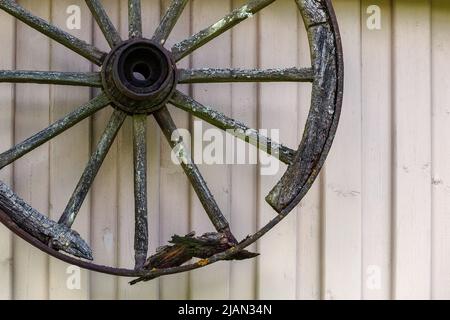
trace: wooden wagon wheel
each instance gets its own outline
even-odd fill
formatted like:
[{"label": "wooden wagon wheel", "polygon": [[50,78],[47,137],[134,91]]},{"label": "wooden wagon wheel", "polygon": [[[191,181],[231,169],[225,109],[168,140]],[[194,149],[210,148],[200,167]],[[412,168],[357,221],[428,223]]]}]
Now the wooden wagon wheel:
[{"label": "wooden wagon wheel", "polygon": [[[316,178],[328,154],[338,125],[343,93],[343,61],[340,37],[335,15],[330,0],[295,0],[303,18],[308,35],[312,61],[312,67],[265,70],[215,69],[183,70],[176,67],[177,62],[208,42],[269,5],[276,0],[251,0],[219,21],[169,49],[164,48],[165,42],[189,0],[173,0],[152,39],[143,39],[142,34],[140,0],[129,0],[129,39],[124,41],[108,17],[99,0],[85,0],[112,49],[106,53],[35,16],[12,0],[0,0],[0,8],[42,33],[102,67],[100,73],[84,73],[33,71],[0,71],[0,82],[56,84],[97,87],[103,89],[99,95],[47,128],[0,154],[0,169],[6,166],[107,106],[112,106],[114,111],[59,222],[52,221],[27,204],[6,185],[0,181],[0,220],[15,233],[39,249],[63,261],[91,270],[120,276],[139,277],[134,282],[153,279],[165,275],[192,270],[223,260],[248,258],[255,256],[244,250],[280,222],[302,199]],[[183,146],[181,136],[173,141],[172,135],[177,129],[166,106],[169,103],[223,130],[231,130],[236,137],[256,146],[262,147],[288,165],[288,170],[265,199],[278,214],[256,233],[239,242],[234,237],[227,221],[221,212],[198,169]],[[133,120],[135,220],[135,269],[124,269],[94,264],[92,251],[86,242],[71,227],[100,167],[124,120],[129,115]],[[177,84],[197,83],[246,82],[271,82],[312,82],[311,107],[301,144],[296,151],[272,141],[242,123],[201,104],[177,90]],[[146,174],[146,122],[149,115],[154,116],[170,144],[182,161],[182,166],[217,232],[195,238],[192,234],[185,237],[175,237],[171,240],[176,245],[164,247],[147,261],[148,239]],[[191,257],[203,258],[197,262],[186,264]],[[201,252],[194,252],[196,244]]]}]

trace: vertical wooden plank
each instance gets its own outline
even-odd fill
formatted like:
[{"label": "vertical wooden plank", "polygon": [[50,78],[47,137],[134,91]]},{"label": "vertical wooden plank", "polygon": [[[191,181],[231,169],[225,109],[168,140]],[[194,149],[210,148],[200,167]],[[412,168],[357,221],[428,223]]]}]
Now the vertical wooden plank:
[{"label": "vertical wooden plank", "polygon": [[[7,150],[12,147],[14,140],[14,86],[11,84],[2,84],[0,87],[0,104],[2,112],[0,114],[0,152]],[[0,226],[0,289],[0,300],[7,300],[12,299],[13,290],[12,289],[12,277],[13,273],[12,264],[12,233],[3,226]],[[2,53],[2,58],[0,61],[0,69],[5,70],[12,70],[15,66],[15,43],[16,39],[15,28],[15,21],[11,16],[4,12],[0,12],[0,40],[3,44]],[[12,182],[12,165],[0,171],[0,180],[10,185]]]},{"label": "vertical wooden plank", "polygon": [[393,63],[395,67],[394,83],[395,93],[394,101],[395,113],[395,198],[394,245],[394,298],[401,299],[430,299],[431,245],[431,144],[430,67],[430,2],[425,0],[406,1],[400,0],[394,2],[394,52]]},{"label": "vertical wooden plank", "polygon": [[[190,230],[189,229],[190,189],[190,185],[181,167],[173,163],[171,159],[171,149],[165,138],[166,137],[162,137],[161,145],[160,202],[161,244],[163,245],[169,241],[174,234],[187,234]],[[187,273],[167,277],[163,277],[160,281],[161,299],[187,299],[189,292],[188,286],[190,281]],[[188,4],[164,47],[171,48],[173,44],[190,36],[190,4]],[[188,114],[176,108],[170,108],[171,113],[177,126],[182,129],[189,129],[190,118]],[[181,68],[189,68],[189,59],[186,59],[177,64]],[[170,0],[164,0],[162,3],[162,14],[164,14],[166,9],[172,1]],[[190,86],[183,86],[182,89],[186,94]]]},{"label": "vertical wooden plank", "polygon": [[[118,157],[118,145],[117,140],[112,146],[93,184],[91,202],[91,247],[95,255],[95,261],[101,264],[114,266],[117,265],[117,243],[118,239],[117,230],[117,197],[118,179],[117,175]],[[90,276],[90,281],[91,299],[115,299],[117,296],[117,277],[92,272]],[[113,111],[113,108],[107,108],[93,116],[93,122],[92,139],[91,144],[94,149],[108,122]],[[107,0],[102,3],[109,17],[114,25],[118,27],[119,21],[119,0]],[[94,19],[94,44],[103,51],[108,52],[111,50],[100,29]],[[94,94],[98,94],[101,90],[95,90]],[[83,6],[83,10],[88,10],[87,6]]]},{"label": "vertical wooden plank", "polygon": [[[297,209],[293,209],[287,219],[259,241],[258,246],[261,255],[258,261],[258,287],[257,298],[262,299],[296,299],[296,264],[297,238],[296,231]],[[259,68],[290,67],[297,65],[298,61],[297,47],[298,43],[297,28],[297,8],[294,1],[277,1],[261,12],[259,18]],[[267,130],[279,130],[279,141],[290,146],[296,146],[299,140],[298,119],[298,85],[291,83],[277,83],[275,84],[261,84],[260,93],[259,128]],[[286,167],[272,157],[270,165],[279,165],[278,170],[273,170],[274,174],[262,175],[260,170],[258,197],[258,223],[260,228],[277,214],[263,199],[281,177]],[[267,163],[267,157],[260,152],[260,157],[264,157]],[[269,164],[259,164],[268,169]]]},{"label": "vertical wooden plank", "polygon": [[[248,153],[253,152],[255,160],[257,152],[254,147],[239,141],[234,144],[235,152],[233,163],[237,160],[237,152],[246,151],[246,164],[235,163],[231,166],[231,223],[236,237],[240,240],[256,231],[256,217],[257,191],[255,187],[257,183],[257,166],[248,163],[249,159]],[[252,18],[232,29],[232,68],[257,68],[257,19]],[[258,117],[257,94],[257,83],[240,83],[231,85],[232,103],[231,117],[242,121],[251,127],[256,128]],[[256,299],[256,259],[232,262],[230,272],[230,299]],[[233,9],[242,6],[247,0],[233,0],[232,4]],[[256,250],[256,246],[252,246],[248,250]]]},{"label": "vertical wooden plank", "polygon": [[[392,162],[392,145],[391,66],[391,0],[364,0],[361,7],[362,23],[362,128],[362,202],[363,254],[362,259],[363,299],[390,299],[391,246],[392,186],[391,166]],[[380,29],[372,23],[377,16],[378,7],[380,15],[381,23]]]},{"label": "vertical wooden plank", "polygon": [[[51,141],[50,146],[50,208],[51,216],[54,220],[58,220],[64,209],[85,167],[90,156],[90,126],[91,120],[87,119],[70,130]],[[70,276],[77,277],[78,269],[73,269],[67,264],[52,258],[49,265],[49,295],[50,299],[89,299],[89,273],[85,270],[79,270],[80,286],[70,284]],[[92,17],[88,9],[81,10],[80,28],[69,29],[67,21],[70,15],[67,11],[69,6],[84,7],[84,0],[59,0],[52,2],[52,23],[66,31],[92,44]],[[52,122],[62,117],[90,99],[90,89],[58,86],[51,86],[51,101],[50,118]],[[82,71],[86,72],[91,70],[91,64],[85,59],[52,41],[51,54],[51,64],[52,70],[65,71]],[[83,238],[89,241],[90,237],[90,195],[84,202],[73,228],[78,231]]]},{"label": "vertical wooden plank", "polygon": [[[230,268],[229,263],[224,262],[208,267],[207,269],[195,271],[190,273],[190,297],[194,299],[227,299],[229,295],[229,280]],[[195,52],[192,56],[192,66],[196,68],[209,67],[229,67],[231,63],[231,33],[227,32]],[[208,165],[204,164],[199,167],[226,218],[230,219],[230,171],[228,167],[223,165]],[[193,32],[197,32],[215,22],[231,11],[230,0],[220,1],[197,0],[192,3]],[[231,84],[218,85],[193,85],[193,97],[204,104],[213,106],[226,114],[231,115]],[[213,227],[196,196],[192,191],[191,228],[199,234],[214,231]],[[211,127],[204,123],[202,128],[206,130]],[[194,131],[194,140],[201,141]],[[196,162],[199,160],[194,158]]]},{"label": "vertical wooden plank", "polygon": [[[296,298],[303,300],[320,299],[321,295],[321,258],[322,254],[321,249],[322,244],[321,239],[322,235],[321,230],[321,220],[323,212],[322,207],[323,186],[322,173],[299,205],[297,221],[297,289]],[[308,83],[303,83],[299,85],[299,94],[298,103],[299,113],[298,140],[296,145],[299,145],[302,132],[304,129],[311,103],[311,91],[312,85]],[[297,35],[298,39],[298,65],[301,67],[311,66],[310,49],[306,30],[300,12],[298,12],[298,31]]]},{"label": "vertical wooden plank", "polygon": [[450,2],[441,0],[434,0],[432,4],[432,97],[433,104],[432,109],[432,180],[432,230],[433,234],[432,243],[432,299],[450,299],[450,259],[448,254],[450,249],[450,168],[448,160],[450,155],[450,145],[448,137],[450,136],[450,110],[449,106],[450,96],[450,80],[448,76],[450,69],[448,58],[450,54],[450,35],[446,31],[450,30]]},{"label": "vertical wooden plank", "polygon": [[[134,251],[133,247],[134,237],[134,213],[133,180],[132,123],[128,118],[118,136],[119,150],[119,164],[118,168],[119,182],[118,190],[119,214],[119,266],[134,268]],[[150,117],[147,131],[148,143],[148,171],[149,237],[149,253],[154,252],[159,245],[159,187],[160,181],[159,177],[160,159],[160,134],[156,122]],[[157,299],[159,295],[159,280],[132,286],[128,285],[129,279],[120,277],[118,299]],[[149,0],[142,1],[143,35],[147,38],[151,37],[160,20],[160,6],[159,1]],[[120,29],[123,39],[128,39],[128,0],[120,0]]]},{"label": "vertical wooden plank", "polygon": [[361,168],[361,64],[360,47],[361,43],[360,12],[360,1],[354,0],[333,1],[340,26],[343,43],[345,50],[345,84],[344,103],[338,132],[326,166],[326,191],[324,207],[325,213],[324,229],[325,235],[324,250],[324,299],[361,299],[361,293],[361,181],[362,177]]},{"label": "vertical wooden plank", "polygon": [[[15,191],[36,209],[44,213],[49,213],[49,144],[45,144],[14,163],[14,181]],[[47,256],[17,237],[14,237],[14,299],[48,299],[48,260]],[[20,142],[49,125],[49,87],[45,85],[20,84],[16,86],[15,135],[15,143]],[[17,69],[42,70],[49,70],[50,41],[43,35],[24,24],[17,22],[17,32],[16,65]],[[23,0],[20,4],[42,18],[50,19],[50,1],[43,1]]]}]

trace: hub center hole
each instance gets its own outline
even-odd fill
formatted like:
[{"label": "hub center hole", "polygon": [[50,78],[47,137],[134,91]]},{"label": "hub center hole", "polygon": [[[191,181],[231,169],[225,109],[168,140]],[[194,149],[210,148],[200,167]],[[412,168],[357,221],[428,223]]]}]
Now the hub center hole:
[{"label": "hub center hole", "polygon": [[151,70],[148,64],[144,63],[138,63],[133,67],[132,72],[133,76],[136,80],[141,81],[145,81],[149,79],[151,75]]}]

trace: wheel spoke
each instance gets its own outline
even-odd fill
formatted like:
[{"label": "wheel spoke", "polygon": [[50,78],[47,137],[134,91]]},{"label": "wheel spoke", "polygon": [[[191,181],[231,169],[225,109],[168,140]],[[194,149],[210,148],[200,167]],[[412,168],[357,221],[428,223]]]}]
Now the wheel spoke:
[{"label": "wheel spoke", "polygon": [[14,1],[10,0],[0,0],[0,9],[2,9],[33,28],[72,50],[96,64],[100,66],[101,65],[106,54],[88,43],[75,37],[51,24],[39,17],[35,16]]},{"label": "wheel spoke", "polygon": [[231,134],[237,138],[249,143],[277,158],[287,165],[291,164],[294,158],[295,151],[287,147],[273,141],[269,138],[262,135],[255,129],[251,129],[244,124],[236,120],[230,118],[221,113],[203,105],[191,98],[176,90],[169,102],[179,108],[186,111],[203,120]]},{"label": "wheel spoke", "polygon": [[134,185],[135,207],[135,238],[134,242],[135,256],[135,268],[138,269],[142,268],[147,258],[148,246],[148,215],[147,192],[147,143],[146,139],[147,129],[147,115],[135,115],[133,118],[133,137],[134,171]]},{"label": "wheel spoke", "polygon": [[112,48],[119,44],[122,40],[117,30],[111,21],[100,1],[101,0],[86,0],[86,4],[87,4],[96,21],[104,35],[107,41],[111,48]]},{"label": "wheel spoke", "polygon": [[193,162],[184,144],[182,137],[177,134],[177,128],[166,106],[154,114],[156,119],[171,147],[177,155],[180,160],[182,168],[190,181],[197,195],[209,218],[218,232],[223,233],[227,236],[230,241],[236,242],[236,238],[232,235],[228,222],[221,211],[198,168]]},{"label": "wheel spoke", "polygon": [[19,83],[28,83],[47,84],[66,85],[77,86],[98,87],[102,86],[101,76],[100,73],[66,72],[40,71],[18,71],[0,70],[0,82]]},{"label": "wheel spoke", "polygon": [[312,82],[314,78],[314,74],[312,68],[288,68],[286,69],[268,69],[264,70],[252,69],[248,70],[242,69],[195,69],[191,70],[181,69],[179,71],[179,83],[212,83],[235,82]]},{"label": "wheel spoke", "polygon": [[9,150],[1,154],[0,155],[0,169],[11,163],[48,141],[60,134],[94,113],[108,105],[111,101],[103,93],[86,104],[78,108],[63,118],[54,123],[47,128],[18,144]]},{"label": "wheel spoke", "polygon": [[70,228],[73,224],[80,209],[105,158],[114,140],[126,117],[126,115],[123,111],[115,110],[107,126],[98,143],[95,151],[92,155],[77,186],[72,195],[58,223],[62,224]]},{"label": "wheel spoke", "polygon": [[153,37],[154,41],[164,45],[166,41],[178,20],[182,13],[189,0],[172,0],[172,1],[155,33]]},{"label": "wheel spoke", "polygon": [[129,37],[132,38],[138,38],[142,37],[142,24],[141,5],[141,1],[139,0],[130,0],[128,1],[128,5],[129,13],[128,11],[129,27]]},{"label": "wheel spoke", "polygon": [[172,47],[172,52],[176,61],[180,60],[191,53],[198,48],[204,45],[210,41],[246,19],[253,16],[254,14],[275,1],[276,0],[251,0],[244,5],[236,9],[212,25],[183,41],[176,44]]}]

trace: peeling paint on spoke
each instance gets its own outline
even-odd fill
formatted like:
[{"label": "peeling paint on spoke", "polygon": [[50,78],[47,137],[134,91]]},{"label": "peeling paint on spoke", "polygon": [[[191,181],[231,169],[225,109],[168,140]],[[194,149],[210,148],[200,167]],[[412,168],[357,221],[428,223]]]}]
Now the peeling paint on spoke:
[{"label": "peeling paint on spoke", "polygon": [[294,68],[272,69],[261,70],[257,69],[216,69],[206,68],[204,69],[194,69],[190,70],[184,69],[179,69],[179,83],[214,83],[237,82],[312,82],[314,79],[314,73],[312,68]]},{"label": "peeling paint on spoke", "polygon": [[111,48],[112,48],[119,44],[122,40],[117,30],[111,21],[106,12],[100,1],[101,0],[86,0],[86,3],[95,19],[102,32]]},{"label": "peeling paint on spoke", "polygon": [[15,2],[11,0],[0,0],[0,9],[2,9],[33,28],[77,53],[94,63],[100,66],[105,58],[106,54],[93,46],[62,30],[56,27],[44,20],[32,14]]},{"label": "peeling paint on spoke", "polygon": [[91,115],[108,105],[110,101],[103,93],[86,104],[78,108],[63,118],[57,121],[45,129],[39,132],[31,137],[16,145],[12,148],[4,153],[0,154],[0,169],[20,158],[31,151],[60,134]]},{"label": "peeling paint on spoke", "polygon": [[132,38],[141,38],[142,36],[142,25],[141,4],[141,0],[129,0],[128,3],[128,11],[129,37]]},{"label": "peeling paint on spoke", "polygon": [[142,268],[146,260],[148,251],[148,215],[147,192],[147,119],[147,115],[135,115],[133,118],[133,137],[134,179],[135,213],[135,238],[134,242],[135,258],[135,269],[138,270]]},{"label": "peeling paint on spoke", "polygon": [[246,19],[251,17],[259,11],[274,2],[276,0],[251,0],[241,7],[236,9],[215,23],[187,39],[176,44],[172,48],[172,52],[176,61],[178,61],[185,57],[197,49],[228,30]]},{"label": "peeling paint on spoke", "polygon": [[0,70],[0,82],[17,83],[25,83],[48,84],[64,85],[77,86],[98,87],[102,86],[100,73],[88,72],[85,73],[81,72],[65,72],[43,71],[12,71]]},{"label": "peeling paint on spoke", "polygon": [[209,107],[204,106],[190,97],[189,97],[178,91],[176,91],[170,101],[172,105],[190,113],[199,118],[231,134],[237,138],[242,140],[264,151],[277,158],[284,163],[291,164],[295,155],[295,151],[281,144],[274,142],[269,138],[262,135],[255,129],[250,128],[238,121],[230,118],[219,112]]},{"label": "peeling paint on spoke", "polygon": [[189,0],[173,0],[170,5],[166,12],[153,37],[154,41],[164,45],[166,41],[178,20],[182,13]]},{"label": "peeling paint on spoke", "polygon": [[95,151],[92,155],[77,186],[72,195],[59,221],[59,223],[64,225],[70,228],[73,224],[84,201],[105,158],[114,140],[126,117],[124,112],[116,110],[111,117],[107,126],[98,143]]}]

